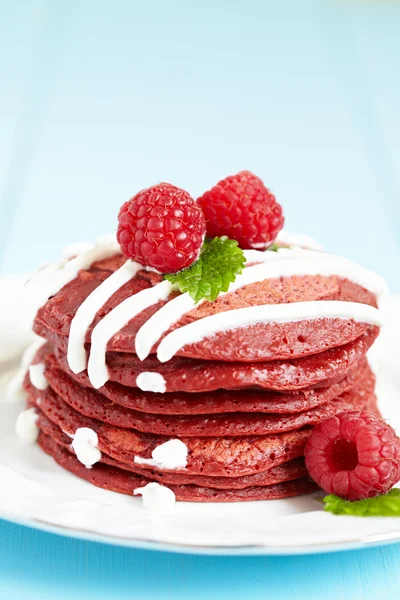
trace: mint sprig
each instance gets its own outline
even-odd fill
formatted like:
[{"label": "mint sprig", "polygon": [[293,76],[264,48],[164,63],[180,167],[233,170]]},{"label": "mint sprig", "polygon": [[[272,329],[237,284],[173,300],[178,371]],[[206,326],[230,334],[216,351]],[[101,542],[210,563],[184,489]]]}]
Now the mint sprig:
[{"label": "mint sprig", "polygon": [[400,517],[400,489],[394,488],[386,494],[362,500],[354,501],[347,501],[335,495],[329,495],[323,498],[324,510],[332,513],[336,515],[347,515],[365,517],[371,516],[374,517],[380,516],[395,517]]},{"label": "mint sprig", "polygon": [[245,265],[246,261],[243,251],[238,246],[237,242],[226,237],[217,237],[210,240],[206,240],[203,245],[199,259],[188,268],[176,273],[164,275],[170,283],[175,284],[182,293],[188,292],[193,299],[198,303],[202,298],[212,302],[217,298],[220,292],[227,292],[231,283],[235,281],[237,275],[241,273]]}]

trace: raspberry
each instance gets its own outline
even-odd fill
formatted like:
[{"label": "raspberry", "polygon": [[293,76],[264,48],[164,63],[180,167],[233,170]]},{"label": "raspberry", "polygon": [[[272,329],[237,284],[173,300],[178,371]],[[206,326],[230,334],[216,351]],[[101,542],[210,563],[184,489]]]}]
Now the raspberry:
[{"label": "raspberry", "polygon": [[305,447],[305,456],[306,466],[312,479],[327,493],[337,495],[348,500],[359,500],[385,493],[400,479],[400,441],[392,427],[371,411],[347,411],[326,420],[315,427]]},{"label": "raspberry", "polygon": [[284,218],[282,214],[282,208],[273,195],[264,185],[260,178],[248,171],[242,171],[236,175],[228,177],[221,181],[210,190],[206,192],[197,200],[203,210],[207,224],[207,235],[211,237],[224,236],[237,240],[240,247],[244,249],[250,248],[265,249],[274,241],[278,233],[283,228]]},{"label": "raspberry", "polygon": [[187,192],[168,183],[161,183],[144,190],[135,195],[121,207],[118,218],[119,223],[117,234],[117,238],[124,254],[145,266],[154,268],[161,273],[172,273],[188,267],[198,258],[206,230],[205,219],[201,209]]}]

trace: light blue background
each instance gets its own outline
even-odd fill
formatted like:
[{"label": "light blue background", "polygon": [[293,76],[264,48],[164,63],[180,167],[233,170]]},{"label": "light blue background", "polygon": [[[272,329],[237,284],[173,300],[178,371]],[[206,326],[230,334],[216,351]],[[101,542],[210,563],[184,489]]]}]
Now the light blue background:
[{"label": "light blue background", "polygon": [[[400,5],[397,1],[271,0],[150,0],[146,1],[58,0],[0,1],[0,272],[28,271],[43,261],[57,257],[62,246],[115,229],[118,207],[140,188],[161,180],[171,181],[197,195],[226,175],[247,167],[261,176],[283,204],[288,229],[306,232],[322,241],[327,248],[347,255],[382,273],[395,291],[400,291],[400,88],[399,57]],[[196,598],[307,598],[311,595],[334,599],[392,597],[399,589],[399,547],[330,556],[302,558],[197,558],[109,548],[57,538],[3,523],[0,527],[0,598],[85,598],[89,597]]]}]

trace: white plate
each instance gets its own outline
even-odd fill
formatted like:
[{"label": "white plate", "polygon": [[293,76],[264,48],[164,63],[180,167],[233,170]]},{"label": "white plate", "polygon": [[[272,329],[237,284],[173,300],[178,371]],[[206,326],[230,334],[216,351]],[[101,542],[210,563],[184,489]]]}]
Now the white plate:
[{"label": "white plate", "polygon": [[[0,517],[39,528],[72,536],[114,544],[183,552],[225,554],[284,554],[307,553],[358,548],[362,546],[400,541],[400,519],[339,517],[324,513],[314,494],[293,499],[245,503],[222,504],[178,503],[172,514],[152,514],[145,511],[140,498],[125,496],[99,489],[63,470],[37,447],[22,447],[14,434],[14,423],[21,406],[0,401]],[[389,326],[384,331],[374,351],[374,362],[378,369],[378,393],[383,413],[395,427],[400,425],[400,413],[397,391],[400,387],[397,353],[398,337],[400,333],[400,298],[392,298],[387,308]],[[7,317],[0,321],[0,339],[10,339]],[[0,400],[5,397],[5,384],[10,372],[4,370],[0,379]],[[3,279],[1,303],[10,305],[11,285],[7,296]],[[16,295],[12,305],[19,303]],[[0,315],[4,313],[0,304]]]}]

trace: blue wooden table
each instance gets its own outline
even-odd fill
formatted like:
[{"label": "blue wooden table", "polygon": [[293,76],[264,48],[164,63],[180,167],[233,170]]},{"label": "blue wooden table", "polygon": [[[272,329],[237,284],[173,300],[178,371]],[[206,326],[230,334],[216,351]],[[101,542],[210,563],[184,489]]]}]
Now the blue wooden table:
[{"label": "blue wooden table", "polygon": [[220,600],[286,598],[309,600],[310,596],[330,600],[352,599],[373,600],[389,598],[400,590],[399,547],[395,546],[343,553],[293,557],[244,557],[196,556],[119,548],[64,538],[1,522],[0,567],[0,597],[5,600],[31,600],[96,598],[100,600],[108,598],[118,599],[133,598],[176,600],[214,598]]},{"label": "blue wooden table", "polygon": [[[288,228],[313,235],[335,252],[345,254],[384,274],[394,291],[400,291],[400,99],[399,52],[400,2],[305,0],[212,2],[165,1],[25,0],[2,5],[0,21],[0,272],[26,271],[58,255],[60,246],[114,230],[119,206],[137,190],[164,178],[198,194],[224,176],[244,168],[254,170],[273,189],[284,208]],[[400,549],[396,546],[330,555],[280,558],[198,557],[122,549],[62,538],[0,521],[0,599],[140,597],[144,598],[291,598],[388,598],[398,593]]]}]

